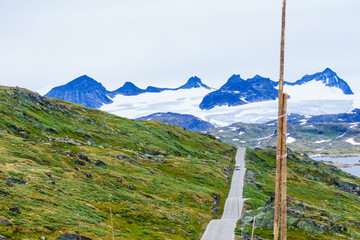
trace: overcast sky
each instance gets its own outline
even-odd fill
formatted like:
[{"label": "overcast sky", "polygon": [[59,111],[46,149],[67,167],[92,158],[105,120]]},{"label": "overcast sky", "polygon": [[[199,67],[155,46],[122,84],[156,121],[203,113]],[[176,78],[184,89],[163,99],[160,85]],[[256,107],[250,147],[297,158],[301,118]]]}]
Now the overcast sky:
[{"label": "overcast sky", "polygon": [[[239,74],[245,79],[258,74],[278,81],[279,74],[280,34],[282,0],[104,0],[0,0],[0,85],[19,86],[44,93],[51,87],[64,84],[81,75],[86,74],[103,84],[109,90],[113,90],[123,85],[124,81],[131,81],[142,88],[151,85],[166,87],[176,87],[186,82],[189,77],[195,75],[201,78],[205,84],[219,88],[233,74]],[[354,92],[360,93],[360,0],[288,0],[287,14],[285,76],[285,81],[295,81],[304,75],[318,72],[330,67],[351,86]]]}]

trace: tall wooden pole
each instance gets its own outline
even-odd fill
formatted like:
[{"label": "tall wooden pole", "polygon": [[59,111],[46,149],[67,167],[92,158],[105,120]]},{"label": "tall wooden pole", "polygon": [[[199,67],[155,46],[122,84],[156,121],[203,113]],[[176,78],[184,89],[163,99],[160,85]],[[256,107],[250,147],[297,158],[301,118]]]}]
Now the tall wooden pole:
[{"label": "tall wooden pole", "polygon": [[[284,60],[285,38],[285,30],[286,8],[286,0],[283,0],[282,13],[282,20],[281,41],[280,64],[279,92],[278,119],[277,134],[276,169],[275,190],[274,213],[274,225],[273,232],[275,240],[278,240],[279,229],[280,215],[280,198],[281,196],[282,212],[281,220],[282,226],[282,239],[286,239],[286,157],[284,162],[283,160],[286,155],[287,150],[286,143],[286,106],[287,94],[283,94],[284,72]],[[285,216],[283,215],[283,211],[285,211]],[[285,177],[285,182],[283,181]]]},{"label": "tall wooden pole", "polygon": [[281,240],[286,240],[287,218],[287,145],[286,141],[287,129],[287,121],[286,116],[287,110],[286,112],[287,106],[287,95],[285,92],[283,95],[284,110],[283,114],[284,116],[282,119],[283,123],[282,124],[283,129],[282,132],[282,141],[281,146],[282,144],[281,161],[281,194]]}]

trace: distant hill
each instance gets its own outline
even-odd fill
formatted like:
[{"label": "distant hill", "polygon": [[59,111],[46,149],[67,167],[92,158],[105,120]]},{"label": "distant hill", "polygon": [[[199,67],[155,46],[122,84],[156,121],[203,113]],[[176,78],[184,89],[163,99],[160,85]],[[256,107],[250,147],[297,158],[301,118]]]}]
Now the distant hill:
[{"label": "distant hill", "polygon": [[212,124],[199,118],[192,115],[186,114],[181,114],[168,112],[166,113],[156,113],[143,117],[135,119],[137,120],[155,120],[163,122],[171,123],[172,124],[177,125],[191,131],[201,132],[213,127],[215,126]]}]

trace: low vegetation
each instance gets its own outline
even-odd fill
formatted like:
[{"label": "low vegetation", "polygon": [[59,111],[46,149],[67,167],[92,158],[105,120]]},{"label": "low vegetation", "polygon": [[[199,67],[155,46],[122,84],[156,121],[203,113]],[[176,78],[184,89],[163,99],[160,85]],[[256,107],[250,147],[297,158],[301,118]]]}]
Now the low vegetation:
[{"label": "low vegetation", "polygon": [[236,149],[219,141],[207,134],[186,131],[182,128],[167,123],[134,121],[122,118],[100,111],[56,99],[48,99],[27,90],[19,88],[1,87],[0,94],[0,234],[11,239],[39,239],[41,235],[49,239],[55,239],[64,234],[77,233],[77,214],[79,214],[82,235],[95,239],[111,239],[111,230],[108,199],[111,195],[115,235],[115,239],[197,239],[211,218],[220,216],[229,187],[231,168]]},{"label": "low vegetation", "polygon": [[[305,154],[301,155],[288,149],[288,201],[287,205],[288,239],[300,239],[304,240],[309,239],[360,239],[360,179],[342,171],[338,168],[326,165],[321,162],[314,161]],[[262,239],[273,239],[272,232],[274,210],[275,148],[261,149],[248,149],[246,156],[246,164],[247,170],[245,178],[244,197],[249,199],[245,202],[245,208],[243,220],[240,220],[236,233],[240,236],[243,235],[248,237],[251,233],[254,215],[256,218],[256,224],[255,235]]]}]

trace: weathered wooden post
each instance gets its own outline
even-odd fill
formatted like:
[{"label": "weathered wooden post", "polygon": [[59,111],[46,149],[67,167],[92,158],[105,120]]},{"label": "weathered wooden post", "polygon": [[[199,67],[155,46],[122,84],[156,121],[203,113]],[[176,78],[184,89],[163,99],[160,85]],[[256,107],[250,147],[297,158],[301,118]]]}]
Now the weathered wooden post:
[{"label": "weathered wooden post", "polygon": [[286,210],[287,212],[286,203],[286,188],[287,180],[286,182],[287,175],[286,168],[287,164],[286,155],[287,151],[286,140],[286,130],[287,126],[286,122],[287,94],[283,94],[284,72],[284,60],[285,38],[285,30],[286,8],[286,0],[283,0],[282,15],[281,45],[280,62],[279,94],[278,116],[277,135],[276,165],[275,190],[274,213],[274,227],[273,229],[274,239],[278,240],[279,231],[280,215],[280,204],[281,206],[281,238],[282,240],[286,239],[286,230],[287,226],[286,221]]},{"label": "weathered wooden post", "polygon": [[114,240],[114,229],[113,225],[112,212],[111,208],[110,193],[109,195],[109,208],[111,220],[111,224],[112,234],[112,240]]},{"label": "weathered wooden post", "polygon": [[81,240],[81,236],[80,227],[79,212],[77,215],[78,221],[78,228],[79,236],[79,240]]}]

